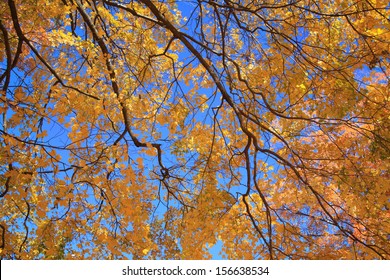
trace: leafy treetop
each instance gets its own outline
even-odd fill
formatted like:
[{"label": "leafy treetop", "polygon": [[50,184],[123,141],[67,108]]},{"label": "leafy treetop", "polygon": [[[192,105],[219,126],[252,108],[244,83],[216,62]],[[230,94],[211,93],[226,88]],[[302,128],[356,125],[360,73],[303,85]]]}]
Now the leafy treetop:
[{"label": "leafy treetop", "polygon": [[0,121],[0,256],[4,259],[201,259],[214,257],[210,248],[219,241],[222,257],[233,259],[390,259],[390,182],[389,177],[390,159],[390,85],[390,5],[386,0],[276,0],[272,1],[242,0],[185,0],[181,1],[131,0],[9,0],[0,2]]}]

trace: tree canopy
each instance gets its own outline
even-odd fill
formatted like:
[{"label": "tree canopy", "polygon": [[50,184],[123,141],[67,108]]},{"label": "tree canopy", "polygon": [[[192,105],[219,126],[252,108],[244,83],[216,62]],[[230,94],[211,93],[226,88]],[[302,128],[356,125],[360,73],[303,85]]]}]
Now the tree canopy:
[{"label": "tree canopy", "polygon": [[0,254],[2,259],[204,259],[215,257],[217,247],[222,258],[231,259],[390,259],[390,85],[390,6],[388,0],[171,0],[8,0],[0,2]]}]

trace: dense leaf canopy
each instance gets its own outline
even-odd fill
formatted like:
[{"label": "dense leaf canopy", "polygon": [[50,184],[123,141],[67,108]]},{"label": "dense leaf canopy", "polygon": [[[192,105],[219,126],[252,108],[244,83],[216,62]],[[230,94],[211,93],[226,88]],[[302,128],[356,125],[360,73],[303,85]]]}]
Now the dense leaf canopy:
[{"label": "dense leaf canopy", "polygon": [[0,253],[2,259],[192,259],[212,258],[218,255],[230,259],[390,259],[390,85],[390,6],[388,0],[171,0],[8,0],[0,2]]}]

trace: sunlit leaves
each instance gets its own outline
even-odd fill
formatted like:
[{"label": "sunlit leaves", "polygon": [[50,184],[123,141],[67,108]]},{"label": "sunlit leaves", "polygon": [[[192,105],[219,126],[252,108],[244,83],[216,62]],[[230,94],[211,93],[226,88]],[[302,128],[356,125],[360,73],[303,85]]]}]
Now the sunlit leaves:
[{"label": "sunlit leaves", "polygon": [[145,258],[191,259],[212,258],[214,244],[222,244],[221,255],[226,258],[245,259],[257,258],[360,259],[389,258],[389,114],[389,9],[387,1],[270,1],[209,1],[187,2],[129,1],[36,1],[10,1],[0,3],[1,20],[0,45],[1,74],[0,125],[0,179],[2,240],[1,257],[6,258],[39,259],[98,259]]}]

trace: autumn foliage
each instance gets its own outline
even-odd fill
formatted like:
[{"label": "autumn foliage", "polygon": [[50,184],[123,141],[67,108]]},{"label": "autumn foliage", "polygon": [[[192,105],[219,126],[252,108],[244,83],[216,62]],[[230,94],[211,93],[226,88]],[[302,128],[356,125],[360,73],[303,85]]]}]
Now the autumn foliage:
[{"label": "autumn foliage", "polygon": [[182,1],[148,0],[9,0],[0,2],[0,253],[2,259],[208,259],[219,255],[228,259],[390,259],[390,6],[388,0],[269,0],[186,0]]}]

